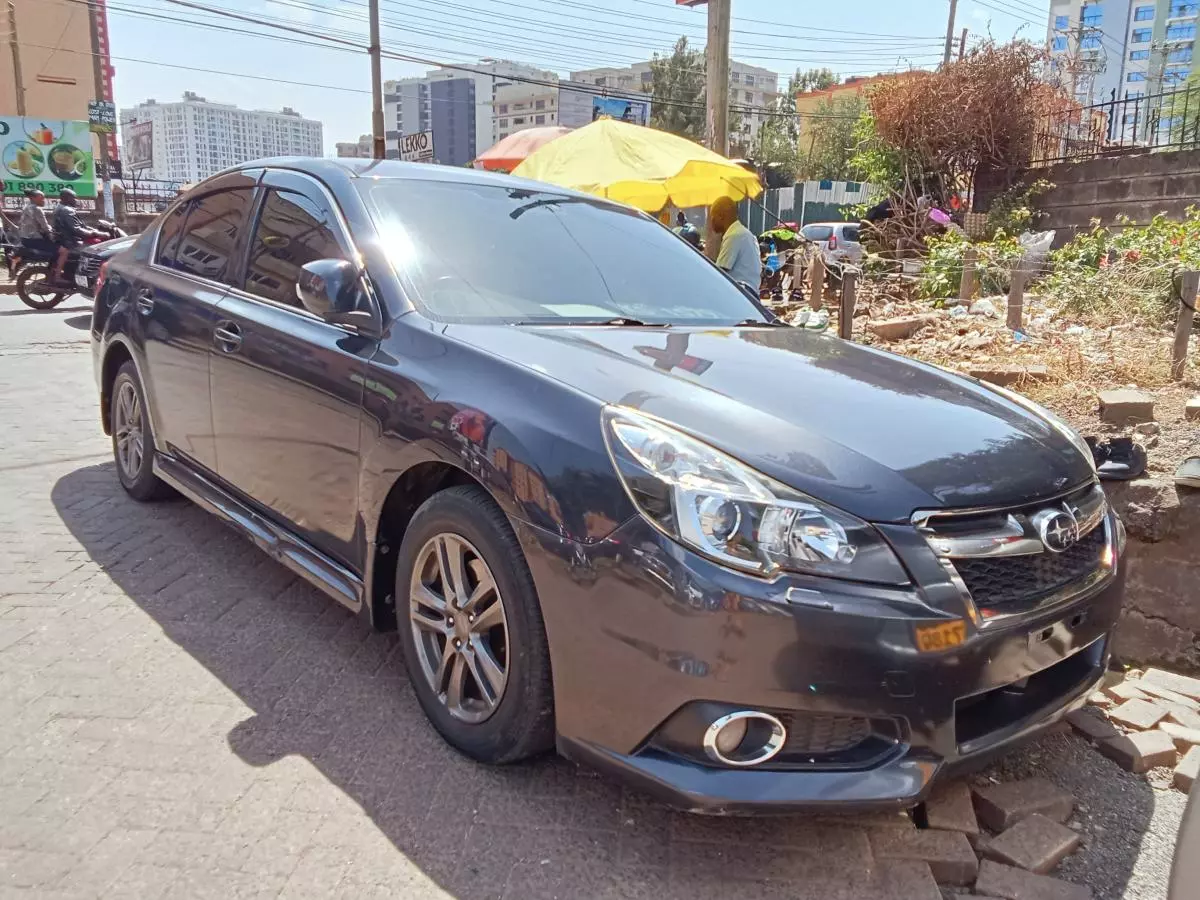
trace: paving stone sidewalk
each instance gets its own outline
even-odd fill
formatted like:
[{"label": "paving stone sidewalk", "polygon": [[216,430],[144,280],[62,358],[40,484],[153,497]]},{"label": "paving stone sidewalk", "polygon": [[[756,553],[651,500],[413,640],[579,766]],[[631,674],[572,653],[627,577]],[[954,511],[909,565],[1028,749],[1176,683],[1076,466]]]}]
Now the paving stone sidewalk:
[{"label": "paving stone sidewalk", "polygon": [[[165,897],[239,897],[688,898],[754,897],[758,900],[941,900],[927,864],[875,854],[893,830],[914,828],[906,817],[715,819],[672,813],[587,771],[553,758],[520,767],[491,769],[472,764],[448,749],[426,723],[398,663],[394,636],[376,634],[191,504],[181,501],[143,507],[128,500],[118,486],[98,420],[87,340],[87,307],[74,298],[54,313],[30,315],[11,298],[0,298],[0,724],[0,898]],[[1125,854],[1107,897],[1161,898],[1153,882],[1139,881],[1136,856]]]}]

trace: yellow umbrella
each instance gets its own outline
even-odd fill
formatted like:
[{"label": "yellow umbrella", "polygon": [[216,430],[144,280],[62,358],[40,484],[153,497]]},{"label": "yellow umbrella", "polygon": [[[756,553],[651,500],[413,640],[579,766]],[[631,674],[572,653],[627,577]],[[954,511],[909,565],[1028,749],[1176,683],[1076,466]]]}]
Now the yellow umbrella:
[{"label": "yellow umbrella", "polygon": [[756,196],[763,190],[756,174],[691,141],[656,129],[603,118],[540,147],[513,170],[512,174],[602,196],[652,213],[661,209],[669,202],[682,208],[708,205],[723,195],[736,200]]}]

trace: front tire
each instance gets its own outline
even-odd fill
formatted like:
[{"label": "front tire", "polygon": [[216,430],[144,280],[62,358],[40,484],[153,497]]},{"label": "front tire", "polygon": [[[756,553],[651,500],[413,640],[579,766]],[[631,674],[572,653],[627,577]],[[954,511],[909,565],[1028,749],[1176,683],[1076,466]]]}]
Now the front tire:
[{"label": "front tire", "polygon": [[475,486],[458,486],[437,493],[418,508],[405,532],[398,560],[395,591],[399,636],[406,668],[422,709],[443,738],[462,753],[480,762],[499,764],[515,762],[549,750],[554,740],[553,695],[549,655],[538,597],[523,553],[507,518],[485,491]]},{"label": "front tire", "polygon": [[120,368],[112,386],[110,405],[110,418],[114,459],[119,479],[126,492],[137,501],[146,502],[168,498],[173,491],[153,473],[154,440],[147,413],[144,394],[133,361],[127,361]]},{"label": "front tire", "polygon": [[18,295],[24,304],[34,309],[44,310],[54,308],[67,297],[67,293],[54,291],[46,287],[50,280],[52,270],[48,265],[30,264],[21,268],[16,279],[16,288]]}]

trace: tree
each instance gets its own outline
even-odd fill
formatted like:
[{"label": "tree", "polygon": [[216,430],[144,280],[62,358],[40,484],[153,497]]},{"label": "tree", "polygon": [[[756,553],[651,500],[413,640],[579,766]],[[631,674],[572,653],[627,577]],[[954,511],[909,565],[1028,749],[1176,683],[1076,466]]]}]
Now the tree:
[{"label": "tree", "polygon": [[853,180],[855,173],[851,163],[859,148],[855,129],[867,106],[863,96],[856,94],[823,100],[803,123],[800,141],[800,173],[807,180]]},{"label": "tree", "polygon": [[794,97],[796,93],[825,90],[838,84],[838,76],[831,70],[827,68],[813,68],[806,70],[797,69],[794,75],[789,79],[788,94]]},{"label": "tree", "polygon": [[704,55],[701,51],[689,49],[687,37],[680,37],[675,44],[671,56],[663,58],[656,53],[650,64],[652,77],[649,89],[651,97],[651,126],[700,142],[704,142],[706,130],[706,69]]},{"label": "tree", "polygon": [[1161,123],[1169,123],[1170,143],[1175,144],[1191,144],[1200,143],[1200,72],[1193,72],[1183,85],[1166,97],[1159,114]]}]

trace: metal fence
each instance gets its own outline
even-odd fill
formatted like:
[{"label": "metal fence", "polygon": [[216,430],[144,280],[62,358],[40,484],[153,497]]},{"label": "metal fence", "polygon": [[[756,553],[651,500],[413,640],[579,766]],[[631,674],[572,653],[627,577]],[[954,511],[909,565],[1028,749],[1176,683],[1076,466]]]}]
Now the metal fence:
[{"label": "metal fence", "polygon": [[1057,111],[1044,119],[1035,135],[1034,164],[1043,166],[1065,161],[1079,161],[1105,155],[1144,151],[1189,149],[1200,146],[1200,86],[1190,85],[1178,89],[1118,100],[1114,97],[1109,102]]}]

